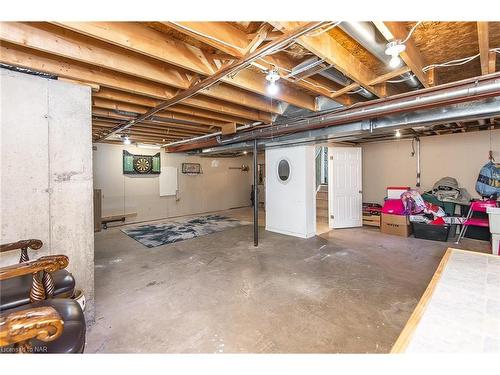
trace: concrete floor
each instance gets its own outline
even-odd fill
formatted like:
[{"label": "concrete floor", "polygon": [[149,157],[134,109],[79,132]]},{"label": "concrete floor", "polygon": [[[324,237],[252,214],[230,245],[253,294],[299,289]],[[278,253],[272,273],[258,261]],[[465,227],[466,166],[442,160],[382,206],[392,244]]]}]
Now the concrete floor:
[{"label": "concrete floor", "polygon": [[[252,225],[248,225],[156,248],[147,248],[114,228],[95,234],[95,249],[96,323],[89,329],[86,352],[192,353],[386,353],[390,350],[426,287],[447,247],[455,244],[384,235],[372,227],[336,230],[305,240],[260,230],[261,241],[258,249],[252,246]],[[488,243],[465,239],[460,247],[486,252]],[[243,209],[222,212],[227,215],[248,220],[252,210]]]}]

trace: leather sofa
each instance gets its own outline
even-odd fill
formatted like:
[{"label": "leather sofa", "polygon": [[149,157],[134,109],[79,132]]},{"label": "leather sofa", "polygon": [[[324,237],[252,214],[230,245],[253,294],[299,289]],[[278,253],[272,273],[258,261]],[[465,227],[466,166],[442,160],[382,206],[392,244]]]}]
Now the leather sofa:
[{"label": "leather sofa", "polygon": [[[85,345],[86,326],[84,314],[79,304],[74,299],[62,297],[71,297],[74,291],[75,281],[71,274],[65,270],[69,262],[68,256],[62,255],[54,255],[41,257],[35,260],[29,261],[22,250],[20,263],[0,268],[0,296],[2,309],[0,313],[0,353],[82,353]],[[14,244],[2,245],[2,251],[7,251],[21,244],[25,250],[32,245],[36,248],[41,248],[41,241],[35,240],[27,240],[39,242],[25,246],[26,242],[20,241]]]},{"label": "leather sofa", "polygon": [[[29,304],[30,302],[30,293],[33,283],[33,276],[29,274],[2,281],[0,285],[0,311],[10,309]],[[42,283],[48,282],[47,278],[51,276],[54,288],[48,297],[59,298],[72,298],[75,288],[75,280],[72,274],[65,269],[60,269],[45,277],[45,280],[42,279]],[[19,263],[23,263],[29,261],[28,249],[35,250],[40,249],[43,245],[42,241],[34,239],[30,239],[2,245],[0,247],[0,252],[16,250],[21,250],[21,254]]]}]

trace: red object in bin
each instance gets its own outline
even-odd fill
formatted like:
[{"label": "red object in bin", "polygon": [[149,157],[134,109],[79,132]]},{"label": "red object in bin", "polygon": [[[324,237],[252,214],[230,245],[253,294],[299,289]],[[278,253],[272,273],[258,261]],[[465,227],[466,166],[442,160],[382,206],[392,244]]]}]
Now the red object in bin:
[{"label": "red object in bin", "polygon": [[384,205],[382,209],[382,213],[388,214],[399,215],[404,215],[405,208],[401,199],[387,199],[384,204]]}]

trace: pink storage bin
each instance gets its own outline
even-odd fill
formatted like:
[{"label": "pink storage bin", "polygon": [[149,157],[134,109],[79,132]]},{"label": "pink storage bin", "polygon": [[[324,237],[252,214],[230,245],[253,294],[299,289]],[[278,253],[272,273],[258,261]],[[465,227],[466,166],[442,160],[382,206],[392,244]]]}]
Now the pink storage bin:
[{"label": "pink storage bin", "polygon": [[382,209],[382,213],[397,215],[404,215],[404,211],[405,211],[403,203],[401,199],[387,199],[384,204]]}]

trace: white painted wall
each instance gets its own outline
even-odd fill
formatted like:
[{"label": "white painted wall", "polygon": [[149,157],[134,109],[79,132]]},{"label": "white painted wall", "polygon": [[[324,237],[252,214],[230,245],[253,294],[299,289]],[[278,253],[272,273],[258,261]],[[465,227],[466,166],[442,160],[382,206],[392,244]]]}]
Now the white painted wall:
[{"label": "white painted wall", "polygon": [[[31,253],[32,259],[49,254],[66,254],[69,258],[68,270],[74,274],[78,288],[83,289],[87,299],[87,319],[94,319],[94,268],[92,175],[91,120],[91,88],[68,83],[0,69],[1,97],[1,192],[1,244],[23,239],[36,238],[42,240],[44,244],[41,250]],[[0,262],[2,266],[19,262],[19,251],[0,254]]]},{"label": "white painted wall", "polygon": [[[314,236],[316,231],[315,184],[314,146],[298,146],[269,149],[265,151],[266,175],[266,230],[299,237],[306,238]],[[277,176],[277,165],[282,158],[286,158],[291,166],[291,177],[286,183],[282,183]]]},{"label": "white painted wall", "polygon": [[[178,183],[179,189],[178,200],[173,196],[159,196],[159,176],[145,176],[123,175],[122,170],[122,153],[124,149],[134,154],[144,154],[151,155],[155,154],[160,150],[143,149],[133,145],[126,146],[109,144],[95,144],[94,156],[94,188],[102,190],[102,215],[106,216],[134,212],[138,215],[127,220],[128,223],[144,221],[222,210],[251,205],[250,196],[252,180],[252,156],[246,156],[234,158],[211,158],[195,156],[184,154],[168,154],[161,150],[161,160],[162,166],[178,167]],[[182,162],[201,163],[203,173],[196,176],[181,174]],[[250,171],[244,172],[228,167],[240,167],[244,164],[250,166]]]},{"label": "white painted wall", "polygon": [[[487,163],[488,152],[490,148],[490,136],[495,159],[500,162],[500,129],[492,131],[483,131],[426,137],[421,137],[421,191],[427,191],[432,189],[434,183],[441,177],[448,176],[456,178],[460,186],[466,188],[473,197],[478,197],[474,187],[481,167]],[[397,140],[363,145],[363,201],[381,203],[386,194],[386,186],[416,186],[416,157],[411,157],[411,140]]]}]

